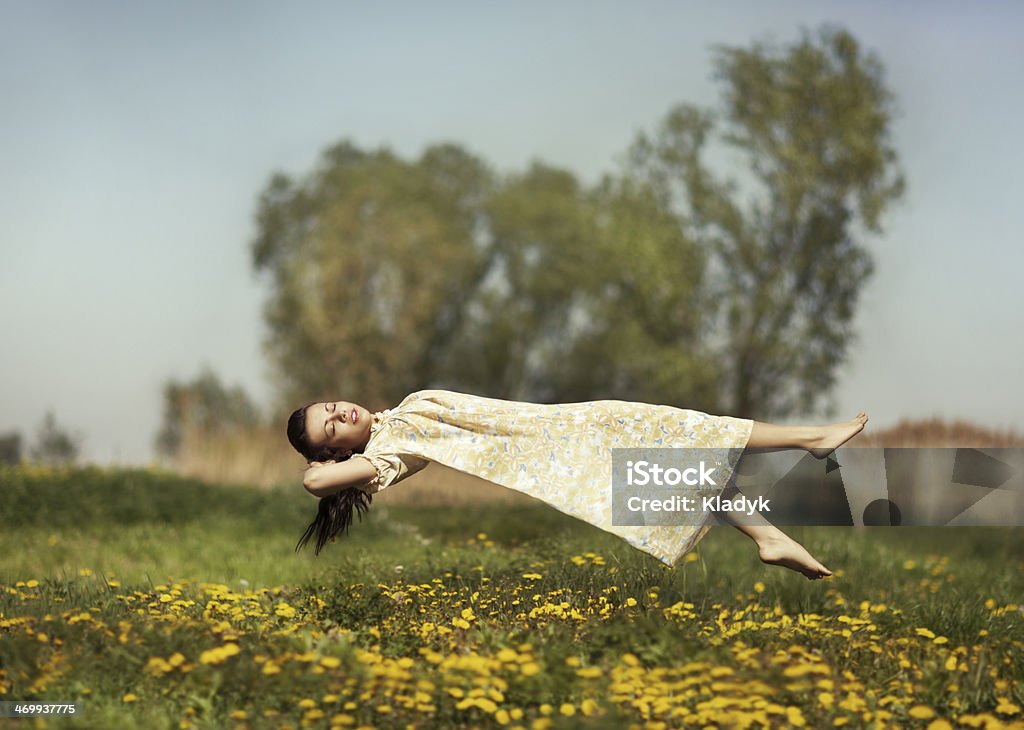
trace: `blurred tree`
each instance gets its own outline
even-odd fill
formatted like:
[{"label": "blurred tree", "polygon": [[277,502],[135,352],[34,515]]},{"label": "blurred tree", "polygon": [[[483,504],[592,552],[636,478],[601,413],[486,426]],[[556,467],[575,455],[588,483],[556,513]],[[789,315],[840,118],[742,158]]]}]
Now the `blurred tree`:
[{"label": "blurred tree", "polygon": [[597,225],[594,237],[595,273],[590,289],[596,305],[590,323],[591,334],[569,359],[578,365],[570,377],[586,386],[586,391],[575,394],[578,401],[588,392],[605,393],[604,397],[667,404],[713,412],[720,402],[719,374],[705,346],[707,325],[702,316],[705,306],[706,253],[686,234],[672,210],[647,183],[636,178],[607,176],[587,198]]},{"label": "blurred tree", "polygon": [[[857,242],[864,232],[879,232],[882,214],[904,189],[889,137],[892,98],[882,82],[881,65],[845,31],[827,29],[788,48],[719,48],[714,63],[726,95],[720,117],[686,104],[673,109],[655,135],[637,137],[624,172],[587,189],[569,172],[536,161],[525,173],[498,177],[482,162],[455,144],[436,145],[410,163],[384,149],[366,153],[346,141],[327,149],[315,173],[301,183],[275,173],[261,196],[251,253],[254,269],[271,278],[265,347],[279,375],[282,408],[322,397],[348,397],[372,408],[393,404],[417,388],[442,387],[523,400],[564,402],[602,397],[658,402],[764,418],[811,410],[826,396],[849,346],[856,298],[872,270],[871,258]],[[744,187],[718,179],[701,160],[717,124],[724,144],[750,162]]]},{"label": "blurred tree", "polygon": [[461,329],[452,337],[449,348],[440,354],[444,385],[501,398],[549,400],[559,388],[551,378],[553,365],[568,366],[562,358],[586,290],[590,222],[579,184],[571,173],[536,162],[526,174],[509,176],[498,184],[482,208],[487,230],[489,268],[477,289],[462,303],[466,316]]},{"label": "blurred tree", "polygon": [[606,177],[594,190],[586,190],[571,173],[536,161],[526,173],[508,176],[484,206],[491,239],[492,268],[473,297],[466,302],[467,320],[447,352],[443,370],[456,386],[497,397],[546,402],[570,402],[600,398],[647,400],[651,402],[710,405],[715,397],[715,375],[700,352],[700,287],[703,269],[701,251],[683,236],[678,221],[642,181]]},{"label": "blurred tree", "polygon": [[20,433],[16,432],[11,433],[0,436],[0,463],[11,465],[16,465],[21,462],[22,448],[22,438]]},{"label": "blurred tree", "polygon": [[[706,315],[712,319],[710,346],[723,373],[723,409],[749,417],[766,418],[813,411],[830,389],[853,337],[852,322],[859,293],[874,269],[869,252],[858,243],[865,233],[879,233],[883,213],[905,190],[890,137],[893,97],[884,84],[881,63],[844,30],[824,27],[816,38],[806,32],[797,44],[781,49],[758,43],[749,48],[718,47],[715,60],[716,79],[724,84],[724,108],[717,114],[686,104],[673,108],[653,137],[641,133],[631,149],[628,171],[649,181],[665,204],[675,208],[685,229],[710,255]],[[701,159],[717,124],[723,131],[724,152],[737,152],[750,165],[742,185],[717,178]]]},{"label": "blurred tree", "polygon": [[52,410],[48,410],[37,432],[35,445],[31,451],[31,458],[35,461],[50,465],[61,466],[73,464],[77,459],[79,452],[79,444],[81,439],[80,435],[72,435],[58,425],[56,418]]},{"label": "blurred tree", "polygon": [[155,446],[158,454],[171,458],[177,457],[186,434],[194,434],[206,437],[255,426],[260,422],[260,411],[241,386],[227,387],[208,366],[204,366],[199,375],[188,382],[179,382],[173,378],[166,382],[163,389],[164,409],[161,428],[157,435]]},{"label": "blurred tree", "polygon": [[285,407],[324,396],[348,398],[372,408],[392,405],[410,392],[438,380],[440,357],[463,322],[464,303],[489,268],[486,242],[482,235],[481,204],[489,195],[493,176],[483,163],[454,144],[430,146],[416,163],[403,161],[385,149],[367,153],[344,141],[324,152],[321,167],[302,184],[278,173],[273,176],[259,201],[257,235],[250,246],[254,268],[271,276],[272,292],[264,311],[269,331],[264,347],[279,375],[281,404]]}]

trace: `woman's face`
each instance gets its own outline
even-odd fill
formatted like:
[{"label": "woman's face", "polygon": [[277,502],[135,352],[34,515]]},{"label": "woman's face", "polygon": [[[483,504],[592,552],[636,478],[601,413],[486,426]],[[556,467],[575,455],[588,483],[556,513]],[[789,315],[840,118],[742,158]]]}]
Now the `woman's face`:
[{"label": "woman's face", "polygon": [[317,448],[326,446],[343,450],[351,450],[363,447],[369,438],[372,415],[364,408],[352,403],[341,401],[315,403],[307,408],[305,424],[307,436],[310,443]]}]

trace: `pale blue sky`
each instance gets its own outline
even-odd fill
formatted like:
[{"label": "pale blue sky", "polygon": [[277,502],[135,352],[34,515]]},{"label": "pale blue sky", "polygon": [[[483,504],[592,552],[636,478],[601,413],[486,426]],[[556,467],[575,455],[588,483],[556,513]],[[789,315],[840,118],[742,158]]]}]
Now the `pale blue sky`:
[{"label": "pale blue sky", "polygon": [[0,2],[0,395],[0,432],[17,429],[30,438],[49,407],[61,423],[84,436],[83,456],[101,462],[146,463],[161,416],[160,387],[167,378],[191,379],[204,363],[266,403],[271,389],[261,351],[264,285],[251,274],[248,253],[257,194],[275,169],[303,177],[325,147],[347,137],[363,148],[385,144],[410,157],[434,141],[456,140],[501,170],[523,169],[534,157],[571,169],[590,182],[611,169],[638,130],[652,128],[675,102],[715,103],[709,49],[713,43],[746,44],[757,38],[796,40],[800,28],[831,21],[843,25],[882,59],[901,111],[893,135],[910,184],[905,201],[889,215],[886,235],[868,242],[879,266],[858,313],[860,342],[836,392],[842,416],[866,409],[880,428],[906,417],[941,416],[1024,430],[1021,363],[1024,358],[1024,239],[1024,149],[1018,129],[1024,116],[1024,5],[1017,3],[640,2],[392,3]]}]

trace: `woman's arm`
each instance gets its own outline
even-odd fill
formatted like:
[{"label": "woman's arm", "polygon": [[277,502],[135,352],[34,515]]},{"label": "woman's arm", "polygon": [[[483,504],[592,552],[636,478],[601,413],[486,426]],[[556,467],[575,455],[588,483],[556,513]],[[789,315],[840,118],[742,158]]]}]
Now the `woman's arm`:
[{"label": "woman's arm", "polygon": [[359,487],[365,485],[377,476],[377,470],[369,460],[355,456],[341,462],[313,462],[305,472],[303,483],[306,490],[315,496],[321,498],[326,497],[351,487]]}]

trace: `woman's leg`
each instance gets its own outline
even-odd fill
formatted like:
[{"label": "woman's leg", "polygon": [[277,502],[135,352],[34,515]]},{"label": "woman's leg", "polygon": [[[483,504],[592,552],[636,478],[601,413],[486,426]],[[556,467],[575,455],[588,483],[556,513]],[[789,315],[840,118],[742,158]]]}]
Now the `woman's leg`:
[{"label": "woman's leg", "polygon": [[754,525],[748,524],[750,518],[744,514],[742,519],[735,518],[729,511],[716,512],[754,542],[758,548],[759,557],[763,563],[783,566],[804,574],[809,579],[819,579],[832,575],[831,571],[813,557],[804,547],[773,525],[765,521],[763,525]]},{"label": "woman's leg", "polygon": [[[864,429],[869,417],[862,411],[850,421],[817,426],[786,426],[755,421],[746,450],[767,451],[795,448],[807,450],[819,459],[826,457],[844,443]],[[763,563],[783,566],[804,574],[808,579],[819,579],[832,575],[831,571],[811,555],[804,547],[759,515],[760,524],[749,524],[752,518],[745,514],[741,517],[726,511],[717,513],[758,545],[759,557]]]},{"label": "woman's leg", "polygon": [[767,451],[791,448],[805,449],[820,459],[825,458],[841,445],[862,431],[869,418],[863,411],[851,420],[837,423],[813,426],[787,426],[754,421],[747,449]]}]

